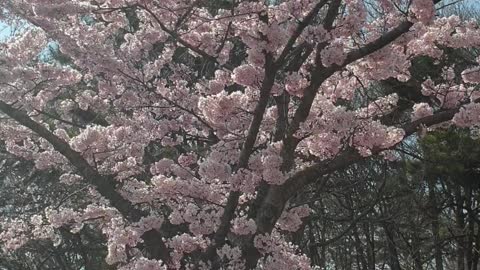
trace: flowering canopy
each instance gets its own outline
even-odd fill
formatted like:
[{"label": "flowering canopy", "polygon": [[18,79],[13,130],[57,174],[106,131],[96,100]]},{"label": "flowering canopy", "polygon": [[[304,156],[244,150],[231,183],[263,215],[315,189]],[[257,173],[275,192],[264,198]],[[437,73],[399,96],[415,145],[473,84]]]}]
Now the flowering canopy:
[{"label": "flowering canopy", "polygon": [[[299,253],[284,235],[299,230],[310,211],[307,205],[291,207],[288,201],[303,188],[325,175],[373,155],[382,154],[387,158],[396,158],[391,150],[422,126],[432,127],[447,122],[462,127],[480,125],[480,108],[477,86],[480,81],[478,62],[446,67],[438,78],[420,77],[410,73],[412,63],[421,58],[433,59],[441,66],[445,49],[467,49],[480,45],[480,29],[474,21],[462,21],[457,17],[435,17],[435,4],[441,4],[440,0],[295,0],[276,1],[128,0],[7,0],[0,3],[6,16],[23,20],[31,24],[26,30],[2,44],[0,72],[0,111],[9,117],[1,120],[0,135],[10,153],[35,162],[37,169],[55,168],[63,173],[57,180],[67,185],[89,183],[88,206],[82,208],[52,207],[29,218],[3,222],[0,238],[6,251],[16,249],[32,238],[55,238],[57,228],[66,227],[76,234],[87,224],[98,227],[106,237],[108,250],[106,262],[121,269],[311,269],[309,258]],[[51,42],[57,43],[65,62],[41,60],[42,51]],[[414,85],[421,98],[405,101],[405,85]],[[388,81],[401,85],[390,91],[379,90]]]}]

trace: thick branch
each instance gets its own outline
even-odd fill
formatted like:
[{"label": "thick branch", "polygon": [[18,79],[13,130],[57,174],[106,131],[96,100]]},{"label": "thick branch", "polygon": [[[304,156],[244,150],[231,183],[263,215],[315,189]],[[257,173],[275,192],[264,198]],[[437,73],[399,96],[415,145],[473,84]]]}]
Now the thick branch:
[{"label": "thick branch", "polygon": [[[54,148],[57,151],[67,158],[72,165],[74,165],[79,172],[84,178],[86,182],[96,187],[97,191],[104,197],[110,201],[111,205],[117,209],[124,217],[134,222],[140,220],[140,218],[148,214],[137,209],[128,201],[121,196],[115,189],[115,181],[111,178],[102,176],[94,169],[90,165],[80,154],[72,149],[69,144],[52,133],[42,125],[32,120],[28,115],[21,111],[0,100],[0,111],[13,119],[22,125],[30,129],[41,137],[49,142]],[[152,230],[145,233],[142,237],[145,242],[147,249],[151,256],[161,259],[169,264],[170,260],[168,250],[162,240],[159,232]]]},{"label": "thick branch", "polygon": [[301,35],[303,31],[313,20],[320,10],[328,1],[326,0],[321,0],[320,2],[316,4],[314,8],[308,13],[298,25],[297,27],[290,38],[287,42],[282,52],[278,58],[277,59],[275,64],[278,65],[282,65],[285,59],[300,35]]},{"label": "thick branch", "polygon": [[118,209],[123,214],[127,217],[134,219],[138,218],[140,213],[127,201],[115,191],[115,184],[111,179],[107,179],[99,174],[88,163],[79,153],[71,149],[68,143],[57,137],[42,125],[34,121],[26,114],[1,101],[0,102],[0,110],[7,115],[22,125],[30,129],[46,140],[51,143],[55,150],[59,152],[67,158],[77,169],[87,182],[95,186],[100,193],[110,201],[112,205]]},{"label": "thick branch", "polygon": [[327,68],[317,67],[317,72],[313,74],[310,85],[305,89],[305,93],[301,103],[295,113],[289,132],[289,136],[292,136],[298,129],[301,123],[308,117],[313,101],[316,96],[317,90],[324,81],[334,73],[340,70],[347,65],[368,55],[385,47],[395,40],[403,34],[409,31],[413,24],[409,21],[405,21],[395,28],[373,41],[358,49],[348,53],[346,59],[342,65],[334,65]]},{"label": "thick branch", "polygon": [[[247,167],[250,156],[253,150],[264,115],[265,110],[268,104],[272,87],[274,83],[276,70],[273,67],[273,63],[271,55],[267,55],[266,57],[265,72],[265,76],[260,91],[260,97],[253,113],[253,118],[248,130],[247,136],[240,153],[238,162],[234,170],[236,170]],[[234,191],[229,194],[226,205],[224,209],[224,213],[221,218],[221,222],[213,238],[214,243],[206,250],[204,259],[208,259],[210,260],[215,256],[217,248],[222,246],[224,244],[231,225],[231,220],[233,219],[236,207],[237,207],[239,198],[241,194],[239,191]]]},{"label": "thick branch", "polygon": [[[170,35],[171,37],[177,41],[182,45],[187,48],[201,56],[205,59],[214,63],[218,63],[218,61],[216,57],[209,54],[199,48],[194,46],[183,39],[174,31],[169,29],[160,19],[154,12],[145,6],[139,5],[139,7],[143,9],[153,17],[163,31]],[[224,66],[231,71],[232,67],[228,67],[228,65]]]},{"label": "thick branch", "polygon": [[[284,185],[272,187],[256,219],[256,223],[260,233],[267,233],[271,231],[276,221],[281,213],[286,202],[297,192],[307,185],[314,182],[317,179],[325,175],[342,169],[364,159],[357,151],[350,149],[340,155],[335,159],[318,163],[296,173],[288,179]],[[418,120],[407,124],[402,127],[405,132],[405,138],[416,132],[421,125],[430,126],[442,123],[451,120],[458,111],[458,109],[451,109]],[[374,156],[387,149],[376,148],[371,151]]]},{"label": "thick branch", "polygon": [[[364,159],[358,152],[350,148],[341,154],[336,158],[332,160],[320,162],[294,174],[282,186],[271,186],[262,204],[260,209],[258,209],[255,221],[257,226],[257,234],[261,234],[270,233],[274,227],[284,208],[288,200],[300,190],[325,175],[345,168]],[[403,128],[406,137],[411,135],[416,132],[421,125],[430,126],[442,123],[451,120],[458,111],[458,109],[452,109],[432,115],[407,124]],[[248,238],[243,240],[243,250],[247,255],[247,261],[250,261],[249,267],[254,268],[253,263],[257,261],[260,255],[253,245],[253,235]],[[371,151],[374,156],[387,149],[382,149],[378,148]]]}]

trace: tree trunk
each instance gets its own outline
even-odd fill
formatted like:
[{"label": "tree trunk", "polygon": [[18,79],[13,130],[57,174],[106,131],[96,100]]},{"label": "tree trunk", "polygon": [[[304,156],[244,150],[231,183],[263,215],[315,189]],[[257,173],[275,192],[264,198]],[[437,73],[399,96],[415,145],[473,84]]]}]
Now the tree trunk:
[{"label": "tree trunk", "polygon": [[462,196],[461,187],[456,185],[455,190],[455,196],[456,206],[455,211],[456,225],[458,233],[457,242],[458,245],[456,253],[457,253],[457,270],[465,270],[465,222],[463,210],[464,201],[464,197]]},{"label": "tree trunk", "polygon": [[477,222],[477,231],[475,237],[475,241],[474,252],[472,262],[472,269],[476,269],[475,270],[478,268],[478,264],[480,257],[480,223]]},{"label": "tree trunk", "polygon": [[358,268],[364,270],[368,270],[368,265],[367,261],[365,257],[365,252],[363,248],[363,244],[360,238],[358,233],[358,229],[356,225],[355,225],[352,230],[353,232],[355,247],[357,256],[358,264]]},{"label": "tree trunk", "polygon": [[439,214],[439,210],[437,206],[437,201],[435,189],[435,182],[431,179],[427,179],[429,199],[429,203],[431,210],[431,226],[433,238],[435,264],[436,270],[444,270],[443,264],[442,251],[442,245],[440,237]]},{"label": "tree trunk", "polygon": [[374,225],[372,225],[367,223],[363,225],[363,229],[365,236],[367,240],[367,254],[368,270],[375,270],[375,238],[374,240],[375,235],[375,231],[374,229],[370,230],[370,227]]},{"label": "tree trunk", "polygon": [[391,270],[401,270],[398,254],[395,242],[395,234],[391,224],[383,223],[383,228],[385,232],[387,244],[387,262],[390,267]]}]

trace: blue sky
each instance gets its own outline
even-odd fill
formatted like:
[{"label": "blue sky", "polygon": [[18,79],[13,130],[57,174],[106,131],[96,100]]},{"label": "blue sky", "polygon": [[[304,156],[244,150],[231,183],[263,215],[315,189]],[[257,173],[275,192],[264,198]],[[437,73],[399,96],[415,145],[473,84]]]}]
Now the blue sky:
[{"label": "blue sky", "polygon": [[480,7],[480,1],[478,0],[465,0],[465,2],[474,6]]},{"label": "blue sky", "polygon": [[4,38],[9,36],[10,32],[10,27],[9,29],[8,25],[4,24],[5,23],[0,22],[0,40],[3,40]]}]

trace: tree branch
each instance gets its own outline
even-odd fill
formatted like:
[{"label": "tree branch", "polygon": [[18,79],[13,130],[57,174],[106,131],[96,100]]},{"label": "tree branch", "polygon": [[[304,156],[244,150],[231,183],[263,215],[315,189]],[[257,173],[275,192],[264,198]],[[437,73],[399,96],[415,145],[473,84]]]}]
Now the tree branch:
[{"label": "tree branch", "polygon": [[[284,185],[272,187],[256,219],[256,223],[260,233],[267,233],[271,231],[278,217],[271,215],[277,213],[278,216],[283,210],[285,203],[297,192],[307,185],[312,183],[317,179],[325,175],[344,168],[364,159],[358,152],[350,148],[336,158],[332,160],[320,162],[296,173],[287,180]],[[421,125],[431,126],[451,120],[455,114],[460,110],[458,109],[452,109],[437,113],[407,124],[402,127],[405,132],[405,138],[415,133]],[[376,155],[383,151],[396,147],[396,145],[388,149],[378,148],[372,150],[372,155]]]},{"label": "tree branch", "polygon": [[[248,162],[256,141],[260,126],[263,119],[265,110],[268,104],[270,93],[275,81],[276,70],[273,66],[273,57],[269,54],[266,55],[265,72],[265,76],[260,91],[260,98],[254,110],[253,115],[254,115],[251,123],[249,127],[247,137],[244,143],[240,154],[239,159],[234,171],[248,166]],[[209,247],[205,253],[204,259],[210,260],[215,256],[217,248],[222,246],[224,244],[231,225],[231,220],[233,219],[236,207],[237,207],[239,198],[241,194],[239,191],[231,191],[228,197],[227,203],[224,209],[224,213],[221,218],[221,222],[213,237],[214,243]]]},{"label": "tree branch", "polygon": [[[49,142],[54,148],[57,151],[67,158],[72,165],[77,169],[84,178],[86,182],[94,186],[102,196],[109,200],[112,206],[116,208],[126,219],[135,222],[139,220],[148,213],[137,209],[128,201],[121,196],[115,189],[116,183],[112,178],[100,175],[81,155],[70,147],[68,143],[59,138],[42,125],[34,121],[25,113],[0,100],[0,111],[13,119],[22,125],[30,129]],[[171,260],[169,256],[169,252],[163,241],[160,233],[155,230],[150,230],[141,237],[145,242],[147,249],[151,256],[161,259],[168,264]]]},{"label": "tree branch", "polygon": [[279,66],[283,65],[283,63],[286,58],[286,57],[291,50],[296,41],[303,31],[312,21],[318,13],[323,6],[329,1],[327,0],[321,0],[320,2],[316,4],[314,8],[308,13],[298,25],[291,37],[290,37],[281,53],[277,59],[275,63],[275,65]]}]

